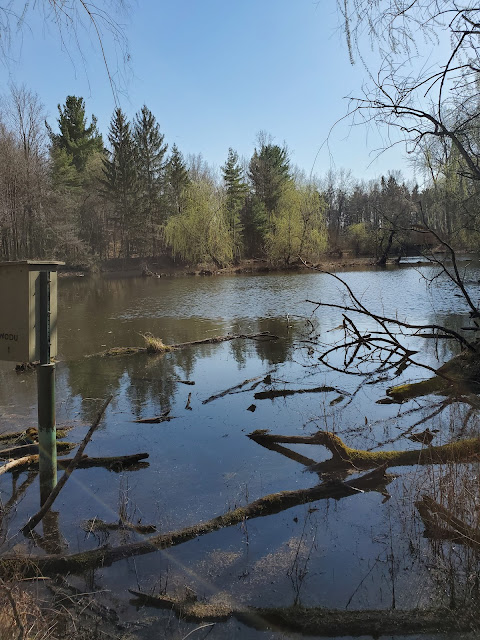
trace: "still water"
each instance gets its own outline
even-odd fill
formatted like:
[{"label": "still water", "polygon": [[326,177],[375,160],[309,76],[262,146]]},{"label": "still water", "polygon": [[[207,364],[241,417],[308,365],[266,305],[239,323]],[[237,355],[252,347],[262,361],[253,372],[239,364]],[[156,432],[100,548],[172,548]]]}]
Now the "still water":
[{"label": "still water", "polygon": [[[319,342],[330,345],[342,337],[340,310],[313,307],[306,299],[340,304],[346,300],[344,288],[326,273],[152,279],[110,277],[62,278],[59,285],[59,363],[57,369],[57,424],[73,426],[66,439],[80,442],[106,396],[114,397],[86,452],[93,457],[149,452],[148,467],[116,474],[101,468],[76,470],[56,501],[57,545],[65,554],[140,538],[132,532],[90,533],[81,526],[92,517],[115,523],[121,514],[133,523],[155,524],[162,533],[204,521],[273,492],[312,487],[319,478],[297,462],[252,442],[246,435],[259,428],[286,435],[307,435],[319,429],[336,432],[349,446],[370,450],[419,448],[401,434],[430,412],[431,397],[400,406],[375,404],[392,384],[392,378],[364,386],[360,377],[341,374],[323,366],[305,341],[313,328]],[[139,638],[182,638],[196,625],[178,621],[171,612],[133,608],[128,589],[183,594],[187,587],[206,600],[226,600],[237,606],[287,606],[296,603],[350,610],[429,607],[452,604],[452,594],[446,586],[446,562],[438,562],[415,514],[414,501],[432,478],[425,469],[398,468],[385,496],[376,491],[296,507],[209,534],[171,549],[120,562],[76,579],[79,587],[104,591],[124,620],[145,620],[145,628],[135,632]],[[397,316],[413,324],[436,323],[460,329],[468,310],[447,278],[438,278],[430,288],[433,266],[387,270],[351,271],[340,274],[365,305],[387,316]],[[20,431],[36,424],[36,373],[17,374],[9,363],[0,363],[0,431]],[[141,334],[149,332],[170,344],[230,334],[255,333],[268,330],[279,337],[278,341],[244,340],[193,346],[162,355],[84,358],[111,347],[143,345]],[[16,533],[38,506],[38,478],[34,479],[2,521],[2,549],[41,554],[44,550]],[[438,429],[437,444],[451,440],[461,429],[474,431],[475,421],[462,421],[467,409],[455,404],[423,424]],[[280,629],[260,633],[233,619],[210,629],[210,638],[273,638],[292,637]],[[452,344],[417,338],[409,341],[419,360],[434,367],[452,355]],[[254,392],[271,389],[303,389],[324,384],[336,390],[256,401]],[[328,450],[315,445],[291,445],[292,450],[319,461],[329,458]],[[0,476],[1,500],[6,504],[12,493],[12,476]],[[428,373],[410,366],[395,382],[425,378]],[[159,424],[134,423],[135,419],[155,417],[169,410],[173,420]],[[232,393],[203,405],[206,398],[250,379],[256,379]],[[468,588],[456,579],[455,606],[468,597]],[[14,479],[13,491],[27,479],[26,472]],[[468,277],[473,288],[479,277],[474,268]],[[368,330],[370,320],[359,318],[358,327]],[[460,576],[467,569],[454,566]],[[261,381],[270,374],[271,384]]]}]

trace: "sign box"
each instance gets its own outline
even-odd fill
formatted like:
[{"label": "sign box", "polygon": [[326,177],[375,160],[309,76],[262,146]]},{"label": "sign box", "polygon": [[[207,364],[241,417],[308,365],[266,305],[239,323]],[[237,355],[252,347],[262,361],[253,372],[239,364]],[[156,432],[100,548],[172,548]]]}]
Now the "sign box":
[{"label": "sign box", "polygon": [[38,335],[40,328],[40,306],[39,302],[40,272],[49,272],[50,288],[50,355],[53,359],[57,353],[57,267],[65,263],[54,261],[43,261],[23,260],[25,261],[0,263],[0,360],[19,362],[33,362],[40,359],[40,343]]}]

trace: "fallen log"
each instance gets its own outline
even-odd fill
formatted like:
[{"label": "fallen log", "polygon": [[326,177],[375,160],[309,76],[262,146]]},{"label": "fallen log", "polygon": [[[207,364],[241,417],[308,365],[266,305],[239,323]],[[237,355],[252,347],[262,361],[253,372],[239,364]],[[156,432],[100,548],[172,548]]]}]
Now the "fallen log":
[{"label": "fallen log", "polygon": [[328,481],[311,488],[277,493],[267,495],[243,507],[239,507],[205,522],[186,527],[180,530],[158,535],[138,542],[134,542],[114,547],[106,546],[83,552],[67,555],[24,556],[17,554],[0,556],[0,574],[6,576],[22,574],[26,576],[47,575],[54,573],[78,573],[89,569],[107,566],[126,558],[147,554],[157,550],[170,548],[215,531],[241,523],[249,519],[268,516],[296,506],[324,499],[339,499],[365,491],[383,491],[392,478],[385,473],[385,467],[380,467],[361,477],[344,482]]},{"label": "fallen log", "polygon": [[267,331],[253,334],[242,334],[221,336],[169,345],[150,346],[140,347],[116,347],[94,354],[86,356],[88,358],[102,356],[100,357],[122,356],[143,353],[157,354],[188,347],[205,344],[214,344],[239,339],[268,340],[279,340],[278,336]]},{"label": "fallen log", "polygon": [[337,389],[333,387],[325,386],[320,386],[318,387],[309,388],[303,389],[293,389],[273,390],[269,390],[255,393],[254,396],[255,399],[272,399],[278,397],[285,397],[298,394],[315,393],[325,393],[332,392],[343,393]]},{"label": "fallen log", "polygon": [[330,637],[355,636],[372,636],[376,638],[381,636],[434,634],[459,631],[463,632],[476,631],[480,622],[480,614],[474,609],[466,611],[462,609],[462,616],[448,608],[403,610],[364,610],[356,611],[329,609],[322,607],[309,607],[295,606],[264,608],[235,606],[230,603],[212,600],[208,602],[198,601],[194,595],[183,599],[168,595],[153,595],[129,589],[130,593],[136,597],[130,602],[136,606],[141,605],[170,610],[183,620],[196,623],[224,621],[233,617],[248,626],[258,630],[288,631],[305,635]]},{"label": "fallen log", "polygon": [[[19,432],[9,432],[0,434],[0,442],[14,441],[18,443],[28,444],[33,443],[38,440],[38,429],[33,427],[24,430]],[[65,437],[68,432],[74,428],[72,427],[64,427],[56,429],[56,435],[57,439],[61,439]]]},{"label": "fallen log", "polygon": [[[27,455],[38,454],[39,448],[38,444],[27,444],[0,450],[0,459],[11,459],[20,456],[22,457]],[[69,452],[79,445],[78,443],[64,442],[57,442],[57,452]]]},{"label": "fallen log", "polygon": [[249,438],[262,445],[267,446],[273,443],[310,444],[321,445],[329,449],[332,454],[332,458],[309,467],[308,471],[319,472],[329,472],[346,468],[365,469],[374,468],[384,464],[388,467],[434,464],[450,462],[465,462],[480,455],[480,437],[462,440],[442,445],[425,447],[420,449],[397,451],[381,451],[375,452],[350,448],[335,434],[325,431],[319,431],[309,436],[294,436],[274,435],[262,430],[247,434]]},{"label": "fallen log", "polygon": [[[149,464],[140,462],[149,457],[149,453],[140,453],[131,455],[117,456],[91,457],[84,454],[78,462],[77,468],[82,469],[96,467],[103,467],[109,470],[118,471],[140,464],[148,465]],[[12,471],[38,471],[38,465],[39,455],[37,454],[9,461],[0,468],[0,475]],[[58,458],[56,467],[60,470],[65,470],[74,458]]]}]

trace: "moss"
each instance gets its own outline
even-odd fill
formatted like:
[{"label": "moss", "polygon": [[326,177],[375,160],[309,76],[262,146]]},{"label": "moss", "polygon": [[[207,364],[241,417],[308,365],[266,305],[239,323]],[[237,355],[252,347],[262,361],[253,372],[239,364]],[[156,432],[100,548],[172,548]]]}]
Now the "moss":
[{"label": "moss", "polygon": [[430,379],[415,383],[409,383],[393,387],[387,390],[387,394],[396,402],[402,402],[413,398],[438,392],[444,390],[449,386],[446,380],[438,376],[435,376]]},{"label": "moss", "polygon": [[443,445],[425,447],[420,449],[401,451],[380,451],[376,452],[354,449],[346,446],[337,435],[327,432],[320,432],[323,436],[323,444],[331,450],[333,455],[332,459],[323,464],[327,466],[341,466],[347,464],[360,468],[372,468],[386,464],[388,467],[408,465],[467,461],[475,455],[480,454],[480,438],[473,438]]}]

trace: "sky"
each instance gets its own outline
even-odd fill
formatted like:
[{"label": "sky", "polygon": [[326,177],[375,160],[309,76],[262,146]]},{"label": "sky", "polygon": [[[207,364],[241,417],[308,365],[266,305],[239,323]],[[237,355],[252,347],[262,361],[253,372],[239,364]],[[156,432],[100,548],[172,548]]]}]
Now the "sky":
[{"label": "sky", "polygon": [[272,135],[276,144],[288,144],[292,162],[308,173],[323,175],[330,169],[348,168],[357,179],[370,179],[399,168],[408,180],[416,177],[401,145],[377,157],[386,140],[375,129],[352,125],[351,119],[341,120],[348,111],[348,96],[359,96],[367,74],[360,60],[352,67],[335,0],[243,0],[239,3],[220,0],[138,0],[114,16],[126,38],[128,49],[115,45],[111,32],[105,31],[103,41],[108,66],[117,90],[112,91],[97,39],[91,28],[77,29],[77,42],[72,32],[63,31],[63,39],[36,2],[26,14],[20,31],[12,29],[12,46],[0,70],[3,91],[8,92],[8,83],[12,81],[37,93],[44,104],[48,122],[56,130],[57,103],[63,104],[67,95],[83,96],[89,117],[94,112],[105,139],[116,100],[131,119],[144,103],[155,114],[168,145],[175,143],[184,154],[201,153],[206,161],[218,168],[225,162],[229,146],[248,159],[252,154],[258,132],[262,130]]}]

